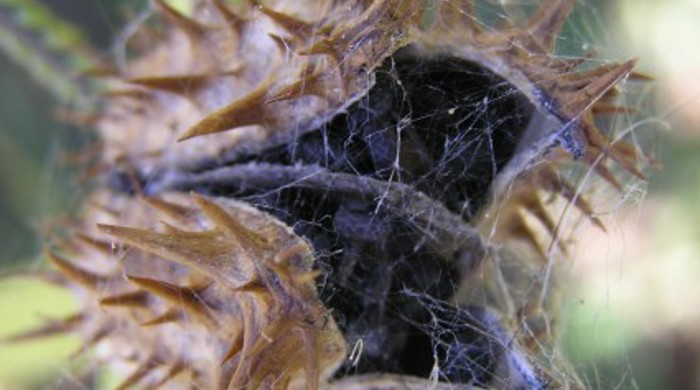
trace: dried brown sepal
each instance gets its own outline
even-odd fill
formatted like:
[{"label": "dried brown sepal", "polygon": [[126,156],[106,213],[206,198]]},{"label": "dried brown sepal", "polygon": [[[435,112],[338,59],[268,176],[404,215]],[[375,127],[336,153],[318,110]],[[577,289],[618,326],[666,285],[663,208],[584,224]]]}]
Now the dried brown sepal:
[{"label": "dried brown sepal", "polygon": [[[129,73],[120,75],[124,82],[115,81],[105,96],[151,99],[128,118],[118,113],[128,108],[127,102],[111,103],[98,126],[105,141],[107,160],[147,156],[142,162],[169,164],[176,161],[169,156],[187,157],[183,161],[190,161],[215,155],[248,137],[263,138],[266,133],[276,139],[288,137],[291,131],[307,131],[318,125],[319,119],[331,117],[368,90],[372,82],[370,73],[382,60],[409,41],[424,7],[421,2],[388,0],[356,3],[353,7],[342,7],[340,12],[329,2],[299,4],[299,12],[292,14],[283,3],[256,3],[247,9],[216,1],[198,3],[192,15],[182,15],[162,0],[152,2],[165,21],[178,28],[159,39],[160,44],[129,65]],[[157,92],[164,91],[184,95],[191,103],[179,103],[175,134],[159,112],[172,112],[173,98]],[[245,127],[244,134],[221,135],[204,148],[201,143],[188,143],[174,147],[176,141],[220,132]],[[145,137],[149,140],[135,147],[125,140]],[[298,109],[298,100],[310,100],[307,109]],[[244,53],[247,58],[259,57],[259,62],[242,63]],[[128,87],[135,84],[145,88],[138,90]],[[289,45],[280,45],[279,39],[289,41]],[[246,47],[246,53],[238,52],[241,47]],[[310,78],[307,69],[315,69]],[[154,123],[153,117],[159,117],[159,123]]]},{"label": "dried brown sepal", "polygon": [[148,359],[140,364],[135,371],[120,383],[114,390],[125,390],[130,389],[140,381],[154,370],[158,365],[158,361],[154,359]]},{"label": "dried brown sepal", "polygon": [[42,339],[48,337],[59,335],[65,335],[76,331],[85,321],[85,315],[81,313],[76,313],[66,318],[57,320],[53,319],[47,320],[45,324],[37,328],[26,331],[3,338],[0,339],[0,344],[7,344],[18,343]]},{"label": "dried brown sepal", "polygon": [[249,0],[249,2],[254,9],[263,13],[279,25],[286,31],[305,42],[310,41],[317,33],[316,31],[318,26],[308,22],[299,19],[293,16],[278,12],[262,4],[256,0]]},{"label": "dried brown sepal", "polygon": [[216,326],[216,319],[213,315],[212,311],[198,294],[192,288],[179,286],[159,280],[132,276],[126,276],[129,281],[142,289],[171,303],[185,312],[196,317],[196,320],[209,326]]},{"label": "dried brown sepal", "polygon": [[114,248],[111,242],[104,240],[100,240],[93,237],[87,234],[80,232],[76,232],[74,235],[77,241],[81,242],[90,247],[105,255],[110,255],[114,252]]},{"label": "dried brown sepal", "polygon": [[133,308],[139,308],[146,309],[148,306],[148,294],[144,291],[136,291],[105,297],[100,299],[99,303],[104,306],[117,306]]},{"label": "dried brown sepal", "polygon": [[[315,390],[331,374],[345,354],[345,344],[329,313],[317,298],[314,279],[319,273],[312,269],[314,256],[309,244],[272,217],[236,201],[212,199],[197,195],[172,194],[161,198],[138,199],[107,195],[116,204],[130,207],[129,214],[135,223],[146,224],[144,229],[102,224],[75,239],[109,242],[112,248],[129,248],[120,255],[119,263],[123,277],[105,279],[82,269],[96,251],[89,245],[75,246],[84,250],[74,254],[71,263],[49,251],[47,256],[70,282],[83,287],[75,290],[89,315],[82,314],[73,321],[63,321],[17,337],[18,341],[59,333],[77,332],[85,337],[85,345],[77,352],[81,354],[92,348],[126,350],[106,362],[132,367],[120,388],[130,388],[137,385],[149,388],[167,383],[169,387],[178,388],[179,379],[189,380],[201,388],[244,389],[302,387]],[[90,218],[111,222],[118,218],[122,220],[128,215],[115,216],[98,208],[90,210]],[[193,347],[182,349],[178,343],[169,343],[172,338],[189,341]],[[128,360],[120,360],[118,356],[129,356]],[[165,373],[160,366],[170,367]],[[180,375],[185,370],[192,375]]]},{"label": "dried brown sepal", "polygon": [[168,371],[165,374],[160,380],[152,385],[147,389],[158,389],[165,385],[165,384],[173,379],[177,376],[186,371],[186,365],[181,362],[177,362],[169,367]]},{"label": "dried brown sepal", "polygon": [[57,269],[64,277],[85,288],[94,291],[98,291],[108,282],[108,278],[94,273],[75,265],[69,261],[49,250],[45,251],[45,256]]},{"label": "dried brown sepal", "polygon": [[163,77],[147,77],[135,78],[124,80],[125,82],[153,89],[161,90],[177,94],[184,96],[188,96],[206,87],[211,80],[211,76],[207,75],[194,74],[194,75],[165,76]]},{"label": "dried brown sepal", "polygon": [[184,15],[173,8],[166,2],[162,0],[151,0],[155,10],[162,13],[167,20],[173,25],[181,29],[191,36],[192,39],[200,39],[206,33],[209,28],[202,23],[199,22]]},{"label": "dried brown sepal", "polygon": [[156,317],[146,321],[139,324],[142,327],[148,327],[177,322],[181,322],[185,319],[182,311],[173,308],[160,315]]}]

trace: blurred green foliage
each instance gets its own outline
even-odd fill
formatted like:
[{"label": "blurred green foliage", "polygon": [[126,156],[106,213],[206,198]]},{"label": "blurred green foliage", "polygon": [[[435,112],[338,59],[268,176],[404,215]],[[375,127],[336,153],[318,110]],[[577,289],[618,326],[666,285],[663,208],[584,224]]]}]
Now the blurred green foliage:
[{"label": "blurred green foliage", "polygon": [[95,52],[108,56],[113,38],[129,8],[137,10],[145,5],[145,1],[119,1],[47,0],[40,3],[34,0],[0,0],[0,41],[8,42],[12,39],[10,32],[21,30],[14,44],[21,46],[19,51],[0,45],[0,106],[0,234],[3,244],[0,250],[0,273],[21,261],[33,258],[38,251],[39,245],[36,235],[44,216],[51,214],[66,214],[75,207],[80,192],[74,169],[64,162],[66,153],[84,148],[93,140],[88,134],[56,119],[55,113],[60,110],[81,109],[77,94],[85,92],[64,87],[77,81],[78,72],[87,68],[89,59],[82,55],[88,42],[96,48]]},{"label": "blurred green foliage", "polygon": [[[52,337],[36,341],[13,345],[3,345],[0,349],[0,388],[11,390],[37,389],[44,388],[49,383],[53,383],[60,372],[69,368],[66,364],[69,355],[79,350],[80,342],[77,337]],[[68,291],[33,280],[16,278],[0,281],[0,338],[16,334],[41,325],[46,318],[60,319],[72,314],[76,308],[76,303]]]}]

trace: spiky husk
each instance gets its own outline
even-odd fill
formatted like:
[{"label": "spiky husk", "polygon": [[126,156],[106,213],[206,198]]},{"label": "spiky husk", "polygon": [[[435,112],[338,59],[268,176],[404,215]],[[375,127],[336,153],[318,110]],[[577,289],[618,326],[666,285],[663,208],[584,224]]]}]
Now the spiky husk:
[{"label": "spiky husk", "polygon": [[[184,383],[189,382],[201,388],[286,388],[290,384],[306,383],[308,388],[314,388],[320,379],[327,378],[345,354],[344,341],[329,313],[317,298],[314,281],[318,274],[312,269],[314,255],[308,243],[271,217],[245,204],[231,200],[209,199],[196,195],[168,194],[159,198],[139,199],[121,197],[102,192],[92,196],[91,203],[111,206],[92,206],[83,217],[83,225],[75,227],[75,240],[63,248],[47,251],[46,256],[59,272],[61,281],[77,293],[82,303],[81,314],[59,324],[66,331],[80,332],[86,339],[86,347],[98,345],[97,358],[131,368],[131,374],[119,388],[130,388],[138,382],[153,388],[177,378]],[[125,220],[138,227],[121,227]]]},{"label": "spiky husk", "polygon": [[[625,111],[612,103],[615,85],[633,73],[634,61],[577,71],[585,61],[555,56],[555,39],[575,0],[546,1],[528,20],[496,29],[483,27],[475,16],[473,1],[370,0],[231,4],[222,0],[197,1],[191,15],[180,14],[161,0],[153,0],[153,9],[167,27],[164,32],[143,25],[127,44],[142,48],[134,58],[125,61],[110,73],[105,107],[97,123],[104,152],[99,167],[148,175],[155,172],[193,170],[240,152],[253,152],[289,141],[322,125],[364,95],[374,84],[373,70],[402,46],[422,56],[449,54],[478,64],[504,78],[529,100],[538,114],[555,124],[521,147],[492,185],[492,202],[477,222],[493,247],[515,239],[530,242],[546,257],[536,233],[529,226],[523,212],[539,220],[554,237],[559,233],[542,200],[543,194],[557,194],[570,201],[597,225],[592,209],[556,171],[555,165],[579,159],[616,187],[620,183],[602,161],[609,158],[640,178],[637,151],[623,142],[612,142],[595,126],[595,114]],[[91,196],[74,239],[46,253],[62,276],[52,276],[78,293],[82,306],[80,314],[33,333],[78,332],[106,364],[131,370],[121,387],[196,386],[203,388],[311,388],[326,384],[348,349],[328,310],[316,296],[313,250],[308,243],[272,217],[236,201],[173,193],[136,198],[100,191]],[[541,348],[552,349],[549,323],[537,327],[537,321],[552,318],[548,307],[528,300],[502,303],[502,328],[529,321],[531,334],[514,336],[512,349],[503,353],[500,386],[538,388],[544,381],[553,386],[578,386],[575,376],[559,366],[551,350],[546,360],[539,359]],[[390,376],[367,376],[337,381],[336,388],[421,388],[431,381]],[[498,266],[488,265],[473,281],[495,291],[502,287]],[[529,380],[530,370],[547,379]],[[150,193],[135,183],[131,191]],[[548,165],[536,164],[546,158]]]}]

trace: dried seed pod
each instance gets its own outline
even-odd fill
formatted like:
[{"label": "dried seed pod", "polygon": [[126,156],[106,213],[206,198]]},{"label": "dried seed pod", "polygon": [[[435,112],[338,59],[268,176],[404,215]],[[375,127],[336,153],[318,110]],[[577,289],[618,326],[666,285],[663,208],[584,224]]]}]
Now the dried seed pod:
[{"label": "dried seed pod", "polygon": [[[102,193],[93,196],[100,203],[107,202],[123,211],[114,216],[99,210],[89,210],[77,232],[83,239],[76,247],[59,256],[58,249],[47,252],[47,257],[80,297],[83,306],[78,318],[64,323],[64,327],[85,334],[88,344],[99,344],[98,357],[112,363],[116,357],[124,360],[122,364],[135,367],[120,388],[129,388],[137,384],[147,387],[171,382],[190,383],[202,388],[285,388],[289,383],[306,384],[306,388],[315,388],[320,378],[328,378],[345,355],[345,343],[328,311],[318,299],[314,280],[318,275],[313,269],[314,254],[308,243],[271,217],[245,204],[231,200],[209,199],[196,195],[168,194],[156,199],[137,199]],[[139,227],[118,226],[126,221]],[[111,243],[108,250],[102,246],[103,241]]]},{"label": "dried seed pod", "polygon": [[[487,30],[477,19],[473,1],[382,0],[230,3],[222,0],[194,1],[192,14],[179,13],[162,0],[153,0],[153,8],[165,29],[143,26],[133,40],[145,49],[120,65],[110,79],[105,106],[96,124],[104,152],[98,182],[107,189],[95,192],[73,240],[46,254],[62,276],[52,277],[77,290],[83,306],[80,314],[27,335],[74,331],[81,334],[108,366],[131,368],[121,387],[280,388],[447,388],[452,385],[535,389],[581,385],[551,350],[551,306],[528,293],[514,299],[510,294],[536,284],[545,299],[547,281],[532,282],[538,264],[499,248],[515,239],[532,243],[545,255],[523,212],[538,220],[552,236],[559,234],[541,199],[541,193],[559,194],[599,225],[589,204],[549,165],[536,164],[544,158],[554,164],[580,160],[616,187],[620,182],[601,161],[609,158],[640,178],[637,150],[621,142],[613,142],[595,126],[595,115],[625,111],[610,102],[615,86],[631,74],[635,61],[583,69],[585,60],[556,57],[555,38],[576,1],[547,0],[526,20]],[[519,270],[504,275],[502,263],[519,263]]]}]

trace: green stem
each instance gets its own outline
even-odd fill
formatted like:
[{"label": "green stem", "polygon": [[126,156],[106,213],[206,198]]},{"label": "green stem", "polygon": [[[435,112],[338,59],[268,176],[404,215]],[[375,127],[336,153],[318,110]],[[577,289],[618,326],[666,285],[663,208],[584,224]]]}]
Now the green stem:
[{"label": "green stem", "polygon": [[0,50],[29,73],[39,85],[45,88],[63,103],[83,103],[87,101],[88,83],[84,80],[79,80],[78,76],[98,63],[97,58],[89,44],[84,38],[84,34],[74,26],[56,15],[36,0],[0,0]]}]

